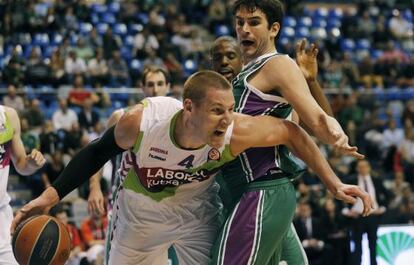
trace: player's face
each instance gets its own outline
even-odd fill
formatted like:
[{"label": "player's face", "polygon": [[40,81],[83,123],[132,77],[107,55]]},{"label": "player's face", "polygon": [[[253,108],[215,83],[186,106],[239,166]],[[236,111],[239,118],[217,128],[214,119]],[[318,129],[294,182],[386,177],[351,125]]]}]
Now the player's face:
[{"label": "player's face", "polygon": [[235,26],[238,40],[244,60],[244,64],[264,54],[275,51],[274,40],[279,30],[279,23],[273,23],[270,28],[266,16],[262,11],[258,9],[253,12],[251,12],[243,6],[236,13]]},{"label": "player's face", "polygon": [[213,70],[221,74],[230,82],[235,78],[242,68],[241,56],[237,50],[237,48],[231,43],[227,41],[220,42],[212,48],[212,64]]},{"label": "player's face", "polygon": [[144,93],[148,96],[166,96],[169,91],[170,84],[166,81],[164,74],[161,72],[149,72],[146,77],[146,80],[144,86]]},{"label": "player's face", "polygon": [[224,141],[224,137],[228,127],[232,122],[234,118],[233,115],[233,110],[235,102],[232,90],[225,90],[209,89],[206,94],[206,97],[204,101],[200,106],[196,107],[194,111],[196,127],[200,136],[202,137],[205,142],[211,146],[218,148],[222,146]]}]

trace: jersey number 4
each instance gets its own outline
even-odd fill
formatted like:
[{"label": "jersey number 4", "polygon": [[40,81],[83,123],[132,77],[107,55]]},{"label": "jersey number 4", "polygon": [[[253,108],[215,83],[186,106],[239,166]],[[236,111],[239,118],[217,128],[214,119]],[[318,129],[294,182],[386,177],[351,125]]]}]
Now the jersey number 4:
[{"label": "jersey number 4", "polygon": [[191,155],[189,156],[177,164],[180,166],[182,166],[186,167],[186,169],[192,168],[193,166],[193,161],[195,157],[194,155]]}]

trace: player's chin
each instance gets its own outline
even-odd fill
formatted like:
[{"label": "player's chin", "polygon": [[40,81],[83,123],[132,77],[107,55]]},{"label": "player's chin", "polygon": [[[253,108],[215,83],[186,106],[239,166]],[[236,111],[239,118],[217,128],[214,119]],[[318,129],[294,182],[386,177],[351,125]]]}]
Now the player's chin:
[{"label": "player's chin", "polygon": [[212,136],[210,140],[210,141],[209,145],[213,147],[219,149],[222,145],[223,147],[224,141],[224,136]]}]

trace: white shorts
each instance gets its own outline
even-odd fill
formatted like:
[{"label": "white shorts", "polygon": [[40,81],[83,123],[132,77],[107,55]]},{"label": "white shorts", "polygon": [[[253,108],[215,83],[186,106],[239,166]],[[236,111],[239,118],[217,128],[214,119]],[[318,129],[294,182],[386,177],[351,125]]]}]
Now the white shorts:
[{"label": "white shorts", "polygon": [[184,203],[176,204],[157,202],[150,198],[126,189],[120,190],[113,209],[112,226],[109,234],[110,240],[109,264],[123,265],[127,264],[154,265],[168,265],[167,253],[170,246],[174,247],[180,265],[206,265],[210,263],[210,251],[221,224],[220,212],[222,207],[214,186],[201,195],[189,200]]},{"label": "white shorts", "polygon": [[0,264],[3,265],[18,265],[18,264],[14,257],[12,250],[10,231],[10,228],[13,216],[12,208],[7,204],[0,207]]}]

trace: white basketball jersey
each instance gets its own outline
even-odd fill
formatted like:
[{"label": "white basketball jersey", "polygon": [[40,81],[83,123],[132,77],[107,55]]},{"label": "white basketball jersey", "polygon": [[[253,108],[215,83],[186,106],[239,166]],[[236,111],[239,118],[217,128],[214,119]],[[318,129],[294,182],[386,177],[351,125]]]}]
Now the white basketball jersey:
[{"label": "white basketball jersey", "polygon": [[11,154],[11,140],[13,136],[13,129],[5,110],[4,106],[0,106],[0,208],[5,205],[9,203],[10,199],[6,191],[7,189],[7,182],[8,182]]},{"label": "white basketball jersey", "polygon": [[228,127],[223,145],[218,149],[207,145],[195,150],[182,149],[175,143],[173,134],[177,117],[182,111],[182,103],[178,100],[166,97],[147,98],[143,102],[144,106],[139,135],[133,149],[124,153],[119,172],[123,181],[123,187],[149,197],[156,201],[182,201],[200,194],[208,188],[214,180],[213,176],[223,164],[233,159],[230,150],[230,143],[233,127],[233,123]]}]

